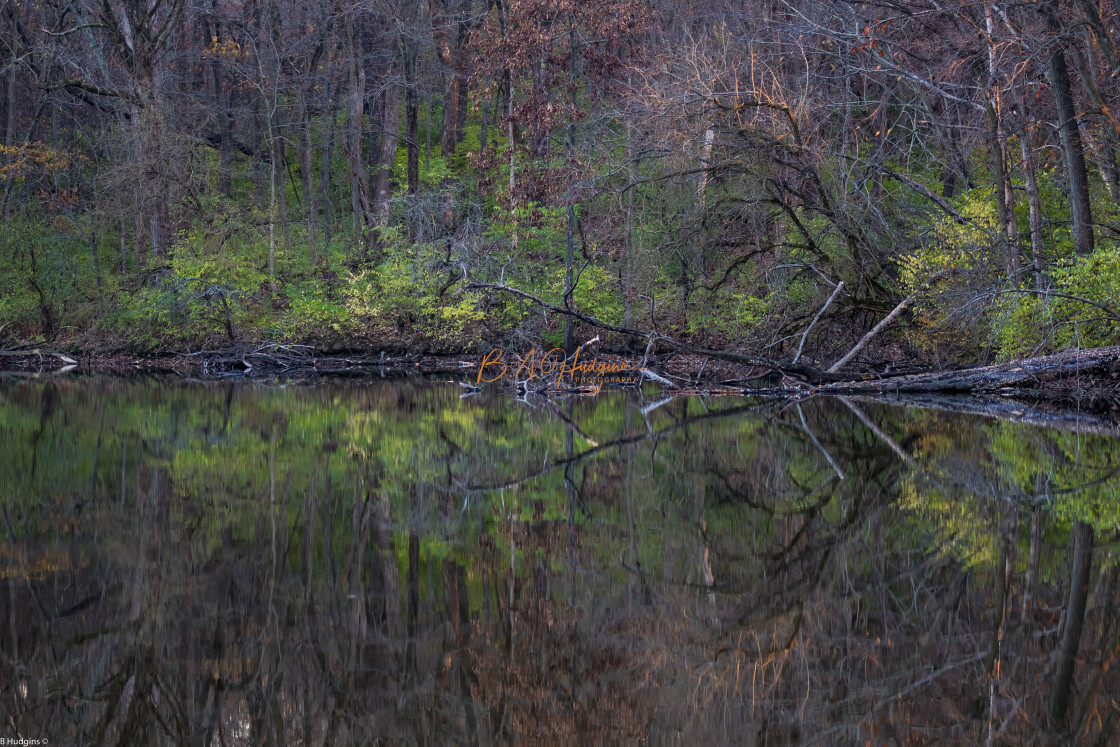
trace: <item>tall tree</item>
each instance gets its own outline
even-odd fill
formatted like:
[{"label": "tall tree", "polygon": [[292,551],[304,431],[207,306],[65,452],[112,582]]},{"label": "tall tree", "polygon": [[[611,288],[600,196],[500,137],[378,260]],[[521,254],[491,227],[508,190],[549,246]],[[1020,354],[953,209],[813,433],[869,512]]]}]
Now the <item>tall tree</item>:
[{"label": "tall tree", "polygon": [[1067,41],[1061,18],[1061,0],[1045,0],[1041,6],[1048,35],[1048,53],[1047,70],[1053,91],[1058,117],[1057,127],[1061,143],[1069,186],[1070,216],[1074,245],[1078,254],[1092,254],[1094,247],[1094,226],[1089,192],[1088,175],[1080,132],[1079,115],[1074,103],[1072,87],[1064,50]]}]

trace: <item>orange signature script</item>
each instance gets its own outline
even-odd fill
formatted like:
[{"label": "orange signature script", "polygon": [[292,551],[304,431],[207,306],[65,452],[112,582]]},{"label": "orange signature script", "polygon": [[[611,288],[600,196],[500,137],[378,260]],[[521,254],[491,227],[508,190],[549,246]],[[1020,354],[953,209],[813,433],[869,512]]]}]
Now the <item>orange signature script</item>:
[{"label": "orange signature script", "polygon": [[566,376],[571,385],[593,385],[599,387],[607,383],[627,383],[636,381],[638,371],[624,363],[599,361],[579,362],[580,349],[577,349],[570,362],[566,359],[563,349],[555,348],[543,353],[534,348],[519,360],[506,359],[502,348],[494,348],[484,356],[480,364],[476,383],[492,383],[508,375],[515,383],[523,383],[556,375],[556,386],[560,387]]}]

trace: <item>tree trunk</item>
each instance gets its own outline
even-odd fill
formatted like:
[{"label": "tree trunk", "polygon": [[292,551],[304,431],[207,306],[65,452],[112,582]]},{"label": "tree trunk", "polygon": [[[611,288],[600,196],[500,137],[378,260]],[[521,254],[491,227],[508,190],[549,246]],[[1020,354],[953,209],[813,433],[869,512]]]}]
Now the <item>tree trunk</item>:
[{"label": "tree trunk", "polygon": [[417,50],[414,43],[410,41],[405,48],[404,68],[406,93],[407,164],[408,194],[417,194],[419,190],[419,176],[418,105],[419,101],[416,76]]},{"label": "tree trunk", "polygon": [[[269,210],[269,241],[268,264],[270,295],[275,296],[277,289],[275,277],[275,249],[276,245],[275,232],[276,214],[277,166],[279,158],[275,152],[270,152]],[[269,117],[269,128],[271,131],[271,117]]]},{"label": "tree trunk", "polygon": [[[1024,625],[1032,609],[1034,591],[1038,576],[1041,554],[1042,527],[1041,522],[1042,512],[1037,504],[1031,510],[1030,536],[1028,558],[1023,584],[1021,608],[1020,616]],[[1036,477],[1036,492],[1041,493],[1041,489],[1046,485],[1046,477],[1040,473]],[[1024,632],[1030,629],[1024,627]]]},{"label": "tree trunk", "polygon": [[1092,254],[1094,247],[1093,220],[1090,203],[1087,171],[1077,115],[1074,104],[1069,73],[1060,37],[1062,30],[1060,18],[1060,0],[1046,0],[1043,6],[1047,30],[1051,34],[1048,73],[1053,89],[1058,118],[1058,127],[1070,188],[1071,227],[1076,252],[1083,255]]},{"label": "tree trunk", "polygon": [[1033,267],[1037,288],[1043,288],[1043,277],[1046,270],[1046,260],[1044,250],[1042,204],[1033,155],[1033,131],[1029,124],[1024,95],[1020,91],[1020,104],[1023,120],[1023,125],[1019,137],[1022,166],[1025,178],[1029,213],[1029,228]]},{"label": "tree trunk", "polygon": [[458,39],[454,53],[450,41],[449,30],[453,23],[452,19],[447,16],[444,2],[439,2],[438,12],[435,8],[437,3],[433,3],[433,13],[437,14],[432,23],[434,40],[438,56],[442,65],[445,80],[444,95],[443,122],[441,138],[441,155],[448,159],[454,152],[457,136],[459,93],[461,82],[458,67]]},{"label": "tree trunk", "polygon": [[362,234],[362,227],[369,213],[369,203],[366,191],[366,179],[364,162],[362,156],[362,140],[366,78],[365,71],[357,67],[356,60],[351,73],[351,93],[349,99],[347,122],[347,155],[349,166],[351,201],[355,249],[360,252],[365,244]]},{"label": "tree trunk", "polygon": [[1008,168],[1008,160],[1007,143],[1000,115],[996,110],[993,104],[988,102],[989,140],[993,170],[996,176],[995,192],[999,225],[999,234],[1002,241],[1009,274],[1013,275],[1020,269],[1021,261],[1016,244],[1017,236],[1017,229],[1015,217],[1015,196]]},{"label": "tree trunk", "polygon": [[991,4],[985,6],[985,21],[989,42],[987,51],[988,59],[988,94],[987,111],[990,127],[990,145],[997,182],[996,187],[997,211],[1009,275],[1015,275],[1021,267],[1021,260],[1017,245],[1017,229],[1015,213],[1016,200],[1009,170],[1009,152],[1004,124],[994,39],[995,33]]},{"label": "tree trunk", "polygon": [[232,197],[232,177],[234,154],[233,134],[234,130],[234,106],[236,105],[237,93],[236,87],[232,87],[228,97],[227,104],[224,111],[219,114],[221,133],[219,176],[219,192],[227,198]]},{"label": "tree trunk", "polygon": [[330,195],[331,171],[334,148],[334,137],[336,126],[336,107],[329,95],[330,86],[327,82],[324,86],[324,97],[323,144],[321,166],[320,188],[321,192],[323,238],[324,238],[322,263],[325,273],[330,267],[330,259],[329,254],[332,237],[332,212]]},{"label": "tree trunk", "polygon": [[302,179],[302,190],[306,204],[306,210],[308,234],[308,244],[310,248],[311,258],[314,264],[316,251],[316,225],[317,219],[316,196],[313,169],[313,158],[310,119],[310,115],[306,101],[301,90],[298,99],[297,109],[300,118],[299,127],[299,166]]},{"label": "tree trunk", "polygon": [[264,208],[264,185],[263,154],[268,139],[259,135],[266,130],[261,121],[263,116],[258,108],[262,105],[258,101],[254,107],[253,115],[255,127],[254,136],[257,140],[256,146],[253,150],[250,165],[250,169],[253,186],[253,200],[255,207]]},{"label": "tree trunk", "polygon": [[838,393],[871,392],[903,392],[912,393],[997,391],[1004,388],[1025,385],[1037,386],[1040,378],[1079,375],[1091,372],[1111,372],[1120,356],[1120,345],[1086,350],[1073,351],[994,365],[959,370],[907,375],[878,379],[850,381],[822,386],[820,390]]},{"label": "tree trunk", "polygon": [[1094,35],[1086,31],[1085,55],[1079,49],[1073,48],[1075,62],[1092,105],[1100,111],[1103,120],[1100,137],[1094,137],[1086,130],[1085,135],[1086,144],[1090,150],[1095,151],[1097,164],[1102,180],[1112,202],[1120,202],[1120,176],[1117,172],[1114,156],[1117,136],[1120,132],[1120,125],[1108,104],[1101,95],[1097,82],[1099,78],[1099,67],[1094,47]]},{"label": "tree trunk", "polygon": [[[215,57],[212,64],[213,80],[213,99],[219,126],[219,144],[220,152],[218,192],[228,199],[232,194],[233,130],[233,108],[237,87],[232,85],[227,104],[223,107],[224,77],[224,67],[220,57]],[[211,33],[214,43],[221,43],[221,25],[215,23]]]},{"label": "tree trunk", "polygon": [[[18,67],[15,63],[14,59],[10,59],[8,63],[6,107],[6,123],[4,144],[10,147],[16,146],[15,140],[16,110],[15,102]],[[14,6],[9,6],[8,10],[11,15],[11,20],[13,45],[17,34]],[[13,49],[12,57],[15,58],[15,50]]]},{"label": "tree trunk", "polygon": [[396,159],[399,135],[398,131],[399,125],[400,83],[398,75],[390,74],[386,79],[383,98],[380,146],[377,162],[373,207],[374,218],[377,224],[384,227],[388,225],[390,212],[390,202],[392,195],[392,174]]},{"label": "tree trunk", "polygon": [[625,251],[624,266],[622,282],[622,291],[624,306],[624,318],[623,325],[628,327],[632,325],[633,315],[634,272],[635,264],[633,233],[634,207],[638,167],[632,127],[627,127],[627,146],[626,150],[629,182],[627,194],[624,234]]},{"label": "tree trunk", "polygon": [[282,232],[284,238],[286,251],[291,254],[293,250],[293,244],[287,198],[287,187],[289,170],[286,143],[281,133],[285,130],[285,125],[282,119],[282,111],[277,106],[272,129],[272,140],[270,151],[277,161],[276,168],[278,177],[277,192],[277,202]]}]

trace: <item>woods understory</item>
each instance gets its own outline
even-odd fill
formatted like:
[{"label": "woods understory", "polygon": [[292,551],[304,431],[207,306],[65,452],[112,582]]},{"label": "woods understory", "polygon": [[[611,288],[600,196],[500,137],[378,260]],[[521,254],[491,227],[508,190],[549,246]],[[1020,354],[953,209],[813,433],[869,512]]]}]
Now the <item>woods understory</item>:
[{"label": "woods understory", "polygon": [[39,349],[102,368],[163,367],[217,374],[298,369],[346,371],[448,355],[474,363],[495,346],[517,355],[597,341],[585,354],[631,362],[667,386],[859,392],[974,391],[1114,406],[1120,336],[1120,123],[1114,114],[1120,92],[1120,21],[1115,4],[1050,0],[1027,5],[911,0],[894,4],[753,0],[686,4],[649,0],[387,0],[371,3],[278,0],[54,3],[37,0],[0,9],[0,214],[0,369],[36,370]]}]

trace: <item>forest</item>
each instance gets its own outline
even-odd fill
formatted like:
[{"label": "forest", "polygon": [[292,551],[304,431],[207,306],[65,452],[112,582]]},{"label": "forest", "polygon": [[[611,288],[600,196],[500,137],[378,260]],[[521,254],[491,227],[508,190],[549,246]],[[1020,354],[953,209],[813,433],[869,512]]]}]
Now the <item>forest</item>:
[{"label": "forest", "polygon": [[468,354],[496,345],[572,347],[600,332],[609,348],[649,353],[654,335],[824,367],[896,310],[902,312],[851,364],[860,367],[989,363],[1120,342],[1119,164],[1120,8],[1114,0],[969,1],[739,0],[309,0],[7,0],[0,11],[0,212],[0,348],[44,344],[66,351],[125,351],[146,356],[268,341],[334,350],[397,350]]}]

